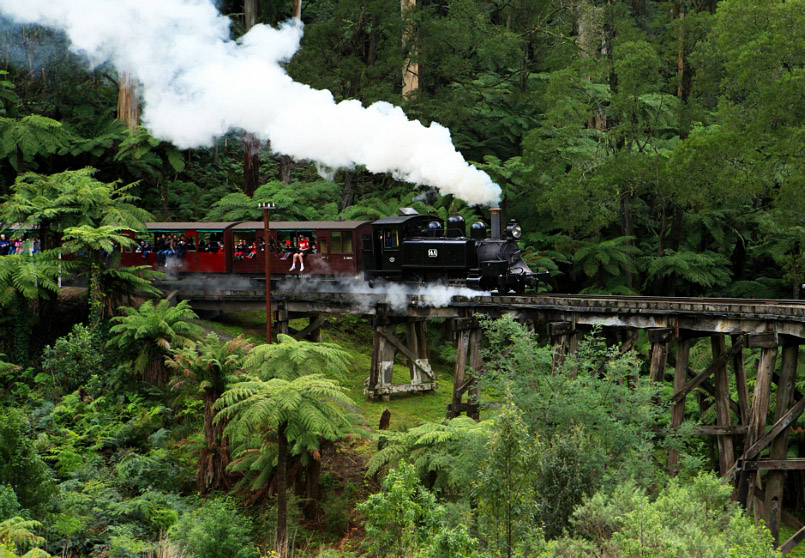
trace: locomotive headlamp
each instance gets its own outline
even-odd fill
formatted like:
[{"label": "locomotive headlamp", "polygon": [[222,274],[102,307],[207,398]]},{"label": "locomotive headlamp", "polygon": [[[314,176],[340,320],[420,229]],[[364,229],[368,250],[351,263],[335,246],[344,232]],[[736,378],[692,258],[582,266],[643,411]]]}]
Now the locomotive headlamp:
[{"label": "locomotive headlamp", "polygon": [[511,221],[506,228],[506,232],[507,236],[516,240],[522,236],[522,229],[518,223]]}]

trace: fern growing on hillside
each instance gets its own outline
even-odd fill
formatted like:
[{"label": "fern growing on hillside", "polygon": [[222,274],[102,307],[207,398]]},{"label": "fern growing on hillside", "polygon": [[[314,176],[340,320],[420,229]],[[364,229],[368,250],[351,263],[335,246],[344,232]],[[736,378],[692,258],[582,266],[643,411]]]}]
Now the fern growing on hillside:
[{"label": "fern growing on hillside", "polygon": [[173,389],[195,392],[204,402],[204,444],[200,449],[197,462],[196,480],[199,487],[203,492],[213,491],[221,488],[231,488],[232,480],[226,471],[230,456],[227,441],[223,434],[225,421],[213,422],[214,416],[213,406],[216,401],[236,377],[242,367],[245,356],[252,347],[244,338],[240,337],[224,343],[212,332],[203,340],[175,350],[172,355],[166,359],[166,365],[176,373],[171,383]]},{"label": "fern growing on hillside", "polygon": [[488,440],[493,428],[493,421],[485,421],[477,422],[469,417],[461,416],[442,424],[429,422],[403,432],[382,432],[381,437],[382,449],[372,456],[367,465],[367,475],[377,475],[383,468],[395,466],[400,460],[411,458],[420,478],[427,482],[430,488],[438,488],[444,492],[467,486],[471,482],[483,456],[482,449]]},{"label": "fern growing on hillside", "polygon": [[138,308],[122,307],[124,315],[112,318],[114,324],[109,331],[113,336],[108,342],[108,347],[116,347],[132,358],[125,358],[130,371],[148,381],[161,386],[167,382],[169,374],[164,362],[171,349],[181,347],[199,335],[201,328],[189,321],[198,318],[185,300],[175,306],[171,306],[169,301],[163,299],[156,306],[149,299]]},{"label": "fern growing on hillside", "polygon": [[68,135],[60,122],[40,115],[33,114],[17,119],[4,117],[0,117],[0,158],[7,159],[16,172],[24,172],[26,165],[30,165],[37,156],[54,154],[66,150],[68,146]]},{"label": "fern growing on hillside", "polygon": [[345,436],[351,429],[350,416],[342,407],[355,404],[346,394],[346,390],[335,382],[318,373],[289,380],[274,378],[266,381],[254,378],[235,384],[223,394],[214,407],[219,410],[215,422],[230,421],[225,428],[225,434],[233,440],[241,439],[265,442],[276,436],[277,444],[277,505],[278,509],[277,530],[277,553],[281,556],[287,556],[286,506],[287,464],[290,443],[290,453],[297,453],[317,439],[335,440]]},{"label": "fern growing on hillside", "polygon": [[729,269],[729,260],[724,256],[713,251],[695,252],[683,250],[677,251],[667,249],[661,256],[649,259],[647,267],[647,274],[649,279],[660,277],[674,276],[686,282],[708,288],[725,286],[729,281],[731,276]]},{"label": "fern growing on hillside", "polygon": [[317,372],[325,374],[336,379],[343,380],[348,374],[352,356],[337,345],[332,343],[318,343],[296,340],[290,336],[279,333],[276,343],[258,345],[247,356],[244,363],[244,369],[263,380],[268,380],[272,378],[281,378],[287,380],[292,380],[302,376]]}]

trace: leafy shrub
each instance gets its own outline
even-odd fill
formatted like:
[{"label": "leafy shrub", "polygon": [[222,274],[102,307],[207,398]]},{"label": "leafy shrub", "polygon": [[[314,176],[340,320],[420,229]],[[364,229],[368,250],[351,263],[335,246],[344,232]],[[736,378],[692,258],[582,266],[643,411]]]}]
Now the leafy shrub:
[{"label": "leafy shrub", "polygon": [[648,555],[658,558],[671,558],[682,556],[745,558],[771,558],[779,555],[773,548],[771,535],[765,527],[757,528],[736,503],[729,500],[733,488],[723,485],[713,474],[703,473],[691,480],[672,479],[652,502],[643,490],[629,483],[620,486],[610,494],[597,494],[575,511],[573,521],[577,533],[594,541],[601,557],[640,556]]},{"label": "leafy shrub", "polygon": [[251,539],[253,528],[252,521],[238,512],[234,504],[226,498],[209,499],[199,508],[182,516],[177,524],[169,529],[168,536],[189,554],[196,558],[256,558],[259,554]]},{"label": "leafy shrub", "polygon": [[121,460],[115,467],[117,475],[117,484],[124,491],[130,494],[134,494],[150,489],[169,491],[176,491],[189,488],[192,484],[192,472],[185,470],[166,449],[155,449],[150,451],[145,455],[133,452],[126,452]]},{"label": "leafy shrub", "polygon": [[493,555],[528,555],[533,553],[534,545],[541,540],[540,528],[533,523],[537,511],[535,487],[539,473],[538,469],[540,446],[535,436],[529,433],[524,421],[522,412],[511,400],[511,394],[507,392],[507,401],[495,421],[495,428],[486,445],[486,455],[473,486],[473,493],[477,500],[477,515],[481,541]]},{"label": "leafy shrub", "polygon": [[367,516],[365,521],[366,537],[364,544],[369,551],[381,556],[410,556],[420,552],[435,558],[465,556],[473,550],[477,543],[463,527],[453,528],[445,524],[445,508],[437,503],[434,495],[420,484],[415,466],[403,461],[396,468],[391,469],[383,481],[381,492],[372,495],[357,508]]},{"label": "leafy shrub", "polygon": [[15,493],[12,487],[7,484],[0,484],[0,522],[20,515],[21,507],[18,501]]},{"label": "leafy shrub", "polygon": [[558,538],[567,526],[574,509],[582,503],[585,498],[595,493],[599,486],[603,463],[606,458],[600,448],[592,442],[581,427],[576,427],[567,432],[558,432],[549,443],[543,447],[540,457],[540,472],[536,484],[537,515],[538,523],[542,524],[547,538]]},{"label": "leafy shrub", "polygon": [[34,517],[41,517],[56,489],[47,466],[37,452],[33,444],[30,429],[25,416],[16,409],[0,408],[0,484],[6,484],[12,488],[20,505],[33,513]]},{"label": "leafy shrub", "polygon": [[44,348],[42,356],[42,367],[53,375],[56,384],[65,393],[69,393],[87,384],[92,375],[101,375],[104,369],[103,362],[104,358],[101,349],[102,339],[98,333],[81,324],[76,324],[70,333],[56,340],[54,344]]},{"label": "leafy shrub", "polygon": [[529,431],[538,433],[545,440],[552,440],[558,433],[566,437],[574,427],[581,426],[593,447],[597,447],[606,454],[601,477],[604,484],[611,486],[632,478],[642,486],[651,486],[665,477],[664,464],[656,458],[673,438],[667,419],[667,409],[654,403],[660,388],[646,376],[640,374],[640,361],[632,351],[621,355],[617,347],[606,347],[604,340],[594,334],[580,340],[577,352],[567,355],[563,364],[558,370],[552,370],[552,348],[540,344],[535,334],[510,318],[483,322],[489,341],[484,352],[485,370],[483,378],[488,393],[502,393],[506,386],[510,386],[514,402],[523,412]]}]

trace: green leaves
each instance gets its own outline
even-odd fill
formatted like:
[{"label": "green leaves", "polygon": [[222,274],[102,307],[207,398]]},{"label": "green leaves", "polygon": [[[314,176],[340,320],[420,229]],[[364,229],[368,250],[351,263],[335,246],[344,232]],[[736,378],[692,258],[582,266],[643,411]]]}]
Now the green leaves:
[{"label": "green leaves", "polygon": [[189,321],[198,318],[185,300],[172,307],[168,300],[161,300],[156,306],[149,299],[138,308],[123,307],[124,316],[113,317],[114,325],[109,329],[112,335],[107,346],[119,348],[125,356],[132,360],[126,360],[129,369],[147,381],[160,385],[167,383],[167,372],[163,359],[172,347],[179,348],[200,334],[201,328]]},{"label": "green leaves", "polygon": [[162,167],[167,166],[177,173],[182,172],[186,166],[182,153],[175,146],[152,137],[145,128],[139,127],[125,138],[119,145],[115,160],[124,162],[132,160],[140,165],[145,174],[153,175],[158,173]]},{"label": "green leaves", "polygon": [[275,429],[281,424],[287,422],[286,433],[291,440],[304,436],[315,436],[330,440],[339,438],[350,425],[347,415],[333,404],[354,405],[343,387],[319,374],[310,374],[290,381],[278,378],[267,380],[248,380],[236,383],[222,395],[215,406],[219,411],[216,420],[230,419],[225,431],[229,436],[237,438],[256,432]]},{"label": "green leaves", "polygon": [[289,335],[279,334],[276,343],[259,345],[250,351],[244,362],[244,369],[248,372],[262,380],[277,378],[292,380],[310,374],[323,371],[328,376],[341,380],[345,378],[349,370],[351,359],[349,353],[341,349],[338,345],[331,343],[315,343],[304,341],[298,341]]},{"label": "green leaves", "polygon": [[687,282],[705,287],[722,287],[730,281],[730,273],[727,267],[728,261],[723,255],[710,251],[700,252],[666,250],[661,256],[650,259],[647,268],[648,278],[675,276]]},{"label": "green leaves", "polygon": [[478,541],[470,537],[465,526],[451,527],[447,525],[445,507],[437,503],[433,494],[420,484],[414,466],[402,461],[383,478],[381,492],[369,496],[358,508],[366,517],[364,524],[366,531],[365,548],[379,556],[425,556],[429,558],[465,557],[471,556],[477,545]]},{"label": "green leaves", "polygon": [[591,278],[601,273],[607,274],[611,276],[633,273],[636,269],[633,259],[635,255],[639,254],[639,250],[632,244],[634,237],[617,237],[609,240],[597,241],[591,241],[583,244],[573,256],[573,262],[578,265],[585,274]]},{"label": "green leaves", "polygon": [[435,478],[433,488],[441,491],[445,494],[463,489],[472,481],[480,464],[482,448],[488,440],[493,428],[493,423],[489,421],[476,422],[468,417],[461,416],[441,424],[429,422],[402,432],[385,432],[380,436],[382,448],[370,458],[367,464],[367,475],[376,475],[382,468],[396,464],[402,459],[413,459],[413,464],[420,478]]},{"label": "green leaves", "polygon": [[68,145],[68,137],[60,122],[40,115],[27,115],[18,120],[12,118],[0,117],[0,158],[7,159],[16,172],[24,172],[25,166],[32,163],[37,156],[54,154],[66,149]]}]

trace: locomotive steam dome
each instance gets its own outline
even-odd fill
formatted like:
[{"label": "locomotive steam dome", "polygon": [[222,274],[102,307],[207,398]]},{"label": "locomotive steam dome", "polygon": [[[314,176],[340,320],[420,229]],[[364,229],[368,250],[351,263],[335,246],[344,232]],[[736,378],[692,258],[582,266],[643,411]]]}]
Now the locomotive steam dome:
[{"label": "locomotive steam dome", "polygon": [[486,224],[482,221],[477,221],[471,225],[471,238],[478,240],[482,240],[486,238],[487,230]]},{"label": "locomotive steam dome", "polygon": [[448,218],[447,225],[447,230],[448,236],[453,237],[461,237],[465,236],[466,232],[466,228],[465,221],[463,217],[459,215],[455,215]]}]

